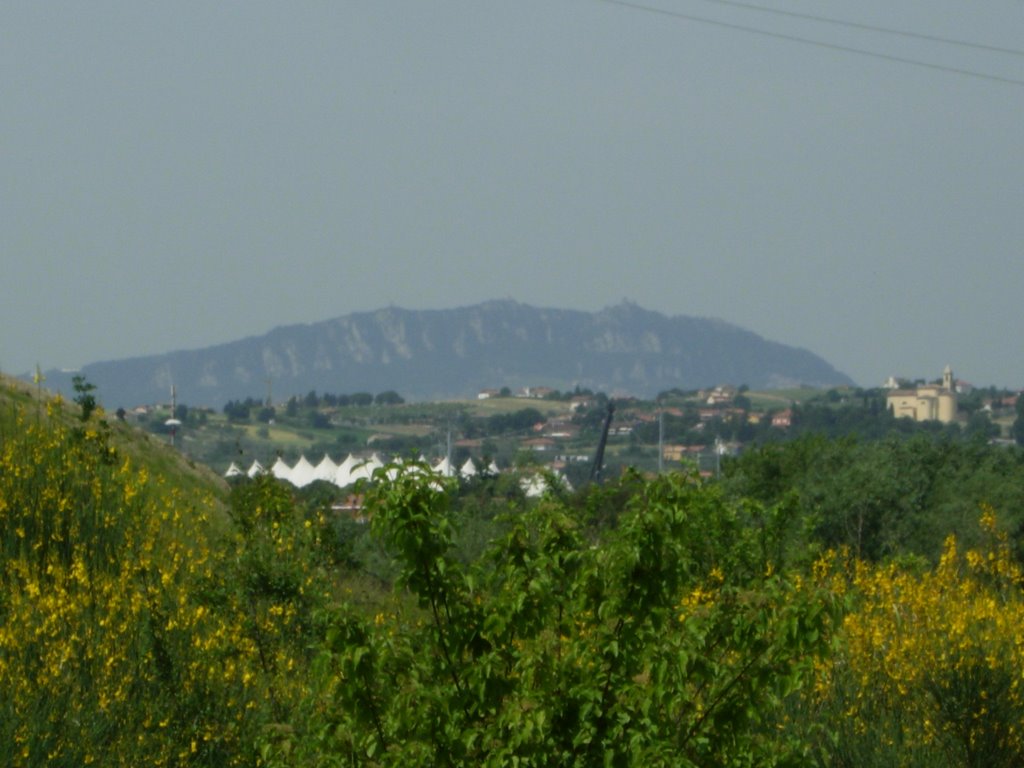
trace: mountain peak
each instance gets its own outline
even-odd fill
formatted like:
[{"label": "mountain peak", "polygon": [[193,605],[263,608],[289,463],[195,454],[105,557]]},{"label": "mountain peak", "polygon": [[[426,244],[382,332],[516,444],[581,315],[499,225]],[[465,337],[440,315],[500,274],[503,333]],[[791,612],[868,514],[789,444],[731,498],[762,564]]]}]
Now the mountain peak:
[{"label": "mountain peak", "polygon": [[[497,387],[549,386],[560,389],[580,387],[646,396],[675,387],[691,389],[728,382],[757,388],[790,384],[825,386],[852,383],[850,379],[810,352],[770,341],[723,321],[683,316],[669,316],[643,308],[629,299],[594,313],[564,309],[541,309],[506,298],[449,310],[410,310],[392,306],[315,323],[275,328],[268,333],[204,349],[92,364],[83,367],[83,374],[98,387],[99,396],[107,408],[165,401],[172,381],[182,402],[219,408],[228,400],[262,396],[269,378],[277,400],[314,391],[336,393],[397,391],[409,399],[443,399],[473,397],[482,389]],[[53,372],[49,382],[61,390],[61,375]]]}]

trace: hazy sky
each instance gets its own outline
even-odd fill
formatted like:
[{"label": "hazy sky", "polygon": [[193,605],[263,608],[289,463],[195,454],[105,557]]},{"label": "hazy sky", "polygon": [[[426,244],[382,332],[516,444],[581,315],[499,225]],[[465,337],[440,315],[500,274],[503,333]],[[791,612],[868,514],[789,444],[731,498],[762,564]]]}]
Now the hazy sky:
[{"label": "hazy sky", "polygon": [[[0,369],[9,373],[198,347],[383,306],[445,308],[505,297],[536,305],[596,310],[626,299],[664,313],[717,317],[819,354],[867,387],[893,375],[937,377],[946,364],[975,385],[1024,386],[1024,7],[1019,0],[752,1],[777,13],[710,0],[642,0],[647,9],[599,0],[331,0],[324,2],[69,2],[6,0],[0,10]],[[886,33],[853,25],[877,27],[957,42]]]}]

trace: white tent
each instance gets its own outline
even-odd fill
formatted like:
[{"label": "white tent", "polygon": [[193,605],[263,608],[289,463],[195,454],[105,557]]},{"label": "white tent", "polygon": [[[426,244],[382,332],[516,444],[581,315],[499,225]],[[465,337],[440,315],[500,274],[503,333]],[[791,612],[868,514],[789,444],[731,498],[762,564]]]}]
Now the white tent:
[{"label": "white tent", "polygon": [[233,462],[231,462],[229,467],[223,476],[226,478],[232,478],[241,476],[244,474],[240,468]]},{"label": "white tent", "polygon": [[315,468],[314,473],[314,480],[324,480],[330,482],[334,482],[337,474],[338,465],[333,462],[329,455],[325,453],[322,459]]},{"label": "white tent", "polygon": [[404,461],[400,456],[394,458],[391,462],[391,466],[389,466],[385,473],[388,480],[390,481],[394,481],[402,471],[404,467]]},{"label": "white tent", "polygon": [[375,472],[379,469],[384,466],[384,463],[378,455],[376,453],[367,460],[366,467],[370,477],[373,478]]},{"label": "white tent", "polygon": [[353,467],[349,475],[349,482],[354,483],[369,478],[372,473],[372,469],[369,467],[368,460],[359,460]]},{"label": "white tent", "polygon": [[333,481],[336,486],[343,488],[349,485],[354,481],[352,477],[352,472],[358,461],[350,452],[347,457],[337,467]]},{"label": "white tent", "polygon": [[374,472],[384,466],[384,463],[377,453],[373,453],[368,461],[367,460],[366,466],[369,472],[371,479]]},{"label": "white tent", "polygon": [[265,473],[266,470],[264,468],[258,461],[254,460],[252,464],[246,473],[250,478],[254,478],[258,475]]},{"label": "white tent", "polygon": [[290,481],[292,470],[279,455],[271,469],[271,474],[276,478],[281,480]]},{"label": "white tent", "polygon": [[543,496],[547,488],[547,484],[542,476],[538,475],[530,477],[525,477],[520,479],[520,487],[527,498],[537,498]]},{"label": "white tent", "polygon": [[445,477],[451,477],[455,474],[454,469],[448,458],[444,457],[438,464],[433,467],[433,472],[441,475]]},{"label": "white tent", "polygon": [[349,453],[342,463],[339,466],[339,470],[343,469],[349,473],[356,465],[359,461],[353,454]]},{"label": "white tent", "polygon": [[[528,498],[538,498],[544,495],[549,489],[547,481],[545,476],[540,474],[521,478],[520,482],[520,486],[524,494]],[[572,491],[572,487],[567,478],[563,475],[556,473],[555,477],[559,484],[567,491]]]},{"label": "white tent", "polygon": [[375,470],[383,466],[383,462],[375,452],[369,459],[356,464],[351,473],[351,483],[362,479],[371,479]]},{"label": "white tent", "polygon": [[299,460],[292,469],[289,479],[291,483],[297,487],[302,488],[314,481],[315,467],[308,461],[304,455],[301,455]]},{"label": "white tent", "polygon": [[470,456],[461,467],[459,473],[463,479],[468,480],[476,476],[478,473],[477,467]]}]

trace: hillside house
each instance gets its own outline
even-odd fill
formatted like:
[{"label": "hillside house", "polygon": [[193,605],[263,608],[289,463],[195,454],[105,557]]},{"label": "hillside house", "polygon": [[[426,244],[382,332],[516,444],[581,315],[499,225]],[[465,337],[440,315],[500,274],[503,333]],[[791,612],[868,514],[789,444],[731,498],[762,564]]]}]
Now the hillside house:
[{"label": "hillside house", "polygon": [[555,457],[555,461],[560,462],[566,465],[571,464],[587,464],[593,462],[593,457],[588,454],[562,454]]},{"label": "hillside house", "polygon": [[564,421],[551,421],[544,425],[543,435],[555,439],[572,439],[577,437],[581,431],[579,425]]},{"label": "hillside house", "polygon": [[734,388],[725,386],[718,386],[708,396],[706,400],[706,404],[711,406],[731,403],[735,398],[737,392]]},{"label": "hillside house", "polygon": [[679,463],[686,459],[698,461],[700,456],[706,449],[706,445],[695,445],[669,444],[662,447],[662,456],[665,461],[672,463]]},{"label": "hillside house", "polygon": [[575,412],[581,408],[585,409],[591,407],[593,400],[594,399],[588,396],[577,395],[572,397],[570,401],[570,411]]},{"label": "hillside house", "polygon": [[543,399],[554,393],[554,389],[550,387],[541,386],[539,387],[526,387],[522,388],[516,392],[515,396],[519,398],[538,399]]}]

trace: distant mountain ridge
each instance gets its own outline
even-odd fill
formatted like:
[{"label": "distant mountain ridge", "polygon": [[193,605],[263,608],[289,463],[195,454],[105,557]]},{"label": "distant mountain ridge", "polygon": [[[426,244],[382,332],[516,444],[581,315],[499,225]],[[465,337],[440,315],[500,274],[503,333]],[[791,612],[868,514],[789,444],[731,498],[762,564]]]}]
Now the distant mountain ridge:
[{"label": "distant mountain ridge", "polygon": [[[809,351],[774,342],[721,320],[660,314],[627,302],[595,312],[534,307],[506,299],[449,310],[409,310],[391,307],[309,324],[278,327],[263,335],[200,349],[89,364],[80,372],[98,387],[99,398],[108,409],[168,401],[172,383],[180,403],[221,408],[228,400],[266,397],[268,378],[276,402],[311,391],[338,393],[395,391],[416,400],[472,397],[483,388],[547,386],[565,390],[575,386],[647,397],[670,388],[692,389],[724,383],[763,388],[803,385],[819,387],[852,384],[851,379]],[[47,385],[66,394],[71,388],[71,373],[49,371]]]}]

